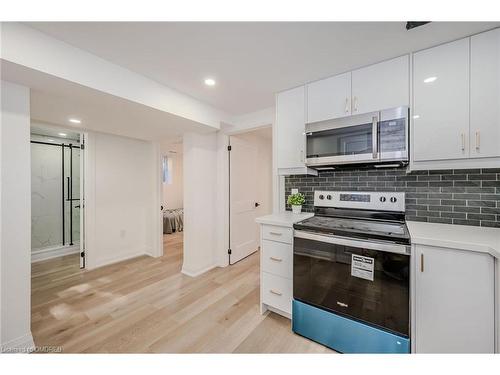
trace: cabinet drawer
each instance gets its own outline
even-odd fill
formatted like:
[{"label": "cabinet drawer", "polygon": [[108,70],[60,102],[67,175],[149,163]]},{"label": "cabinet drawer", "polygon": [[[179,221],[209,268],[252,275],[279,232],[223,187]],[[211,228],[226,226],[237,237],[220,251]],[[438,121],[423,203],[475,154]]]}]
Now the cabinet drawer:
[{"label": "cabinet drawer", "polygon": [[262,272],[262,299],[263,303],[287,313],[291,315],[292,286],[292,280],[278,276],[273,275],[266,272]]},{"label": "cabinet drawer", "polygon": [[291,279],[292,277],[292,258],[293,250],[292,245],[268,240],[263,240],[262,245],[262,270],[269,273]]},{"label": "cabinet drawer", "polygon": [[271,225],[263,225],[262,228],[263,233],[262,235],[263,239],[268,240],[281,242],[285,243],[292,244],[293,240],[293,229],[291,228],[277,226]]}]

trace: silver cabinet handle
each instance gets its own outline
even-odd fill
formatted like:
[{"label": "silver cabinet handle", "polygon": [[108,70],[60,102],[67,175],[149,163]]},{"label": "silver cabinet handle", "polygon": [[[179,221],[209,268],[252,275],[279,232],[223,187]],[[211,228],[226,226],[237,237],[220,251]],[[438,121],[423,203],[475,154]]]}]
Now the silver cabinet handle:
[{"label": "silver cabinet handle", "polygon": [[378,119],[375,115],[372,118],[372,137],[373,159],[377,159],[378,155]]},{"label": "silver cabinet handle", "polygon": [[476,150],[479,150],[480,148],[480,131],[476,131],[475,134],[476,146]]},{"label": "silver cabinet handle", "polygon": [[357,98],[358,97],[354,96],[353,101],[353,106],[354,112],[357,112],[358,108],[357,103]]},{"label": "silver cabinet handle", "polygon": [[282,259],[280,258],[272,257],[271,255],[270,259],[277,262],[282,262]]},{"label": "silver cabinet handle", "polygon": [[276,232],[269,232],[269,234],[279,236],[283,235],[281,234],[283,233]]},{"label": "silver cabinet handle", "polygon": [[301,162],[305,162],[304,157],[304,152],[302,149],[300,152],[300,160]]},{"label": "silver cabinet handle", "polygon": [[424,272],[424,255],[425,254],[421,253],[420,258],[420,268],[421,272]]},{"label": "silver cabinet handle", "polygon": [[274,290],[272,289],[271,288],[270,293],[280,296],[282,295],[282,293]]},{"label": "silver cabinet handle", "polygon": [[349,99],[350,98],[346,97],[345,104],[345,113],[349,113]]},{"label": "silver cabinet handle", "polygon": [[465,151],[465,134],[463,133],[461,133],[461,147],[462,151]]}]

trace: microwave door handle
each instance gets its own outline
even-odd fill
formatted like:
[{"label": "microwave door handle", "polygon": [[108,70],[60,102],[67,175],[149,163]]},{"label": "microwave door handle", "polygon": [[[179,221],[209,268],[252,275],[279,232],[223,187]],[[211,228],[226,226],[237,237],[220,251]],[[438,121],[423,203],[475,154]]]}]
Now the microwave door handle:
[{"label": "microwave door handle", "polygon": [[378,157],[378,120],[377,116],[373,116],[372,119],[372,139],[373,159],[377,159]]}]

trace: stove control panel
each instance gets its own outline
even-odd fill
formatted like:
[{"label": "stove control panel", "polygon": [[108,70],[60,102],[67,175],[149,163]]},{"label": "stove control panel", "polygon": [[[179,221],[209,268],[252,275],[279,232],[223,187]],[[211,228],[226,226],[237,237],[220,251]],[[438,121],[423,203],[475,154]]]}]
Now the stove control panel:
[{"label": "stove control panel", "polygon": [[405,193],[399,192],[353,192],[331,191],[315,191],[314,198],[314,205],[320,207],[351,208],[386,211],[405,212]]}]

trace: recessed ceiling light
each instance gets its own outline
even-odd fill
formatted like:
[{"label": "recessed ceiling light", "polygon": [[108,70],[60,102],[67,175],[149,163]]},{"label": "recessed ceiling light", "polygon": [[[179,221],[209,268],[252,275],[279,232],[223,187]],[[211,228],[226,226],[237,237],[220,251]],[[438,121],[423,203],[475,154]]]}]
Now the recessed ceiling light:
[{"label": "recessed ceiling light", "polygon": [[69,122],[77,124],[80,124],[81,122],[81,120],[79,119],[74,118],[70,118],[69,121]]},{"label": "recessed ceiling light", "polygon": [[204,83],[208,86],[214,86],[216,83],[214,79],[210,78],[206,78],[204,81]]},{"label": "recessed ceiling light", "polygon": [[47,139],[48,142],[55,142],[54,139]]},{"label": "recessed ceiling light", "polygon": [[66,137],[68,135],[65,133],[58,133],[58,135],[62,137]]},{"label": "recessed ceiling light", "polygon": [[413,119],[417,119],[421,117],[419,115],[415,115],[414,114]]},{"label": "recessed ceiling light", "polygon": [[424,83],[431,83],[437,80],[437,77],[433,76],[431,77],[427,77],[429,78],[424,79]]}]

